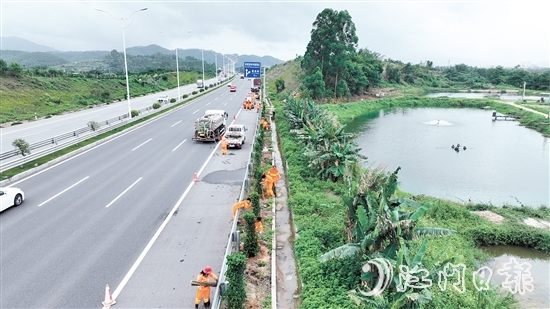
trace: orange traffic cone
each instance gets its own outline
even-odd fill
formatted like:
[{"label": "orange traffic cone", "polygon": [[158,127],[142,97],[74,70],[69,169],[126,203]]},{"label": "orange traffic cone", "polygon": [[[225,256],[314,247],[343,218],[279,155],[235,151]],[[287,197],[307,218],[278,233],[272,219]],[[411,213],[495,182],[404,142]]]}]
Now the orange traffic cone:
[{"label": "orange traffic cone", "polygon": [[195,182],[199,182],[199,180],[196,172],[195,171],[193,181]]},{"label": "orange traffic cone", "polygon": [[105,300],[102,302],[103,306],[108,307],[109,307],[112,305],[116,304],[116,301],[113,299],[111,294],[110,291],[109,285],[107,283],[105,291]]}]

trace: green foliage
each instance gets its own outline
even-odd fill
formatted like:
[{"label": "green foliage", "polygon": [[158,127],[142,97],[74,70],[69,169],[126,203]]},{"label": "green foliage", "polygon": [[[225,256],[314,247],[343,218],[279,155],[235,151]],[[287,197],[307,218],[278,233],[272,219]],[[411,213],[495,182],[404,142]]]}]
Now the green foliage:
[{"label": "green foliage", "polygon": [[255,231],[255,224],[257,216],[251,211],[246,211],[244,215],[245,223],[246,221],[244,240],[243,248],[243,252],[248,258],[253,257],[257,255],[260,249],[258,241],[258,237]]},{"label": "green foliage", "polygon": [[194,95],[198,94],[198,91],[194,90],[193,92],[192,90],[192,95]]},{"label": "green foliage", "polygon": [[15,139],[12,143],[12,145],[18,152],[20,154],[23,156],[25,156],[28,154],[30,154],[30,147],[29,143],[22,138],[17,138],[19,139]]},{"label": "green foliage", "polygon": [[188,98],[189,95],[188,94],[184,94],[183,96],[182,94],[182,99],[184,99]]},{"label": "green foliage", "polygon": [[205,91],[205,89],[204,88],[200,88],[199,91],[200,93],[201,91],[201,93]]},{"label": "green foliage", "polygon": [[100,126],[100,124],[98,122],[94,121],[89,121],[87,124],[87,125],[92,131],[96,131]]},{"label": "green foliage", "polygon": [[175,103],[176,102],[176,98],[171,98],[170,101],[170,103]]},{"label": "green foliage", "polygon": [[161,107],[160,103],[156,102],[152,105],[153,110],[154,109],[157,109]]},{"label": "green foliage", "polygon": [[139,116],[139,111],[135,110],[131,110],[131,117],[133,118]]},{"label": "green foliage", "polygon": [[227,297],[229,304],[229,309],[243,309],[246,301],[246,294],[244,276],[244,272],[246,268],[246,257],[241,253],[234,253],[227,256],[227,267],[226,276],[229,283],[225,296]]},{"label": "green foliage", "polygon": [[[253,212],[256,217],[259,217],[260,215],[261,210],[260,197],[260,193],[259,195],[257,188],[255,192],[254,190],[250,195],[251,203],[253,208]],[[260,189],[261,191],[261,187],[260,185]],[[257,181],[256,184],[258,183]]]},{"label": "green foliage", "polygon": [[284,90],[285,88],[285,83],[283,79],[279,78],[275,80],[275,86],[278,93]]}]

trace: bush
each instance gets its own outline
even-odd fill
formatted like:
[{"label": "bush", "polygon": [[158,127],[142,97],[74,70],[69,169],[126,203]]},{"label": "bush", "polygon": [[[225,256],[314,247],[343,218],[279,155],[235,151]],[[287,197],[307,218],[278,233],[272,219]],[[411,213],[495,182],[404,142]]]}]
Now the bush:
[{"label": "bush", "polygon": [[153,110],[154,109],[157,109],[161,107],[160,103],[156,102],[152,105]]},{"label": "bush", "polygon": [[[195,89],[192,93],[192,95],[196,95],[198,93]],[[201,90],[202,90],[202,89],[201,88]]]},{"label": "bush", "polygon": [[12,146],[14,146],[20,155],[24,156],[27,154],[30,154],[30,144],[20,137],[12,142]]},{"label": "bush", "polygon": [[139,116],[139,112],[136,110],[131,110],[131,116],[132,118],[135,117]]},{"label": "bush", "polygon": [[176,99],[175,98],[171,98],[170,101],[170,103],[175,103],[176,101]]},{"label": "bush", "polygon": [[[208,90],[209,88],[210,87],[206,86],[205,85],[204,90]],[[202,90],[202,89],[201,88],[201,90]]]},{"label": "bush", "polygon": [[94,121],[89,121],[87,124],[87,125],[92,131],[96,131],[100,126],[100,124],[98,122]]},{"label": "bush", "polygon": [[244,276],[244,272],[246,268],[246,257],[241,253],[233,253],[227,257],[227,268],[226,276],[229,282],[226,294],[229,304],[229,309],[242,309],[243,305],[246,301],[246,294]]},{"label": "bush", "polygon": [[244,239],[243,250],[244,254],[248,257],[253,257],[257,255],[259,251],[258,235],[256,233],[255,229],[256,215],[250,211],[246,211],[244,217],[246,223],[245,230],[245,235]]},{"label": "bush", "polygon": [[188,94],[184,94],[182,97],[182,99],[185,99],[189,97],[189,95]]},{"label": "bush", "polygon": [[[260,216],[261,209],[260,200],[260,194],[258,193],[258,189],[255,187],[255,191],[250,194],[251,203],[253,207],[253,211],[255,216],[258,217]],[[255,181],[253,186],[258,186],[259,184],[259,182]],[[260,192],[261,190],[261,184],[260,186]]]},{"label": "bush", "polygon": [[204,88],[201,88],[199,91],[202,93],[203,91],[204,93]]}]

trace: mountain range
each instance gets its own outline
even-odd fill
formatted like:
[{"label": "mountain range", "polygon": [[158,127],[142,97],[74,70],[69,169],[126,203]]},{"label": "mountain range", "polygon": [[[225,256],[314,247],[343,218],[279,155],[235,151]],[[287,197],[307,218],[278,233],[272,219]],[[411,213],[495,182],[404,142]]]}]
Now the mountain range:
[{"label": "mountain range", "polygon": [[[53,67],[62,65],[102,60],[112,51],[74,51],[64,52],[17,37],[0,37],[0,59],[2,59],[8,64],[12,62],[17,62],[23,67]],[[217,60],[218,68],[223,65],[221,53],[217,53],[212,50],[190,49],[178,49],[178,58],[183,59],[190,57],[202,60],[204,55],[204,62],[215,64]],[[261,62],[262,65],[268,67],[285,62],[281,60],[270,56],[227,54],[225,55],[236,61],[235,68],[243,67],[243,62]],[[154,55],[158,53],[165,55],[174,55],[176,51],[167,49],[155,44],[145,46],[138,46],[125,48],[127,55],[138,56],[147,56]]]}]

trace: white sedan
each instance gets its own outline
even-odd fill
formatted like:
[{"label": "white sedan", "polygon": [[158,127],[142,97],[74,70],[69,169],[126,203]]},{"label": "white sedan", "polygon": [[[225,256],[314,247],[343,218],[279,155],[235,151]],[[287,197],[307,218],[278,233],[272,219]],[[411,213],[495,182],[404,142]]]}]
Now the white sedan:
[{"label": "white sedan", "polygon": [[17,188],[7,187],[1,187],[0,190],[0,211],[2,211],[10,207],[15,206],[19,206],[24,200],[24,193],[21,189]]}]

